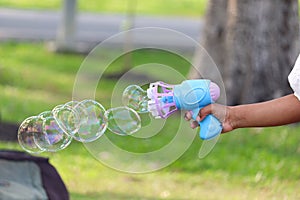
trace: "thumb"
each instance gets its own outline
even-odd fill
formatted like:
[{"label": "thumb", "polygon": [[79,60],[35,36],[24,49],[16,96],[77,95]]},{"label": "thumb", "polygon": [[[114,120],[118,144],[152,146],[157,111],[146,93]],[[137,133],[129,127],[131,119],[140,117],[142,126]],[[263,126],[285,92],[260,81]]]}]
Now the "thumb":
[{"label": "thumb", "polygon": [[212,114],[212,104],[211,104],[209,105],[208,105],[204,107],[200,110],[198,114],[199,118],[198,117],[199,121],[202,121],[207,115]]}]

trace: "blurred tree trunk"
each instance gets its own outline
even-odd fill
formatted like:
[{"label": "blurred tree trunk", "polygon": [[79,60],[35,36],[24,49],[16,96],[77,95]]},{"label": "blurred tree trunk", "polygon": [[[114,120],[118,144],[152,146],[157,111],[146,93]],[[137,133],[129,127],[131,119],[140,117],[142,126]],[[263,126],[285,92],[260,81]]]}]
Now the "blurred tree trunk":
[{"label": "blurred tree trunk", "polygon": [[[201,43],[203,47],[208,53],[212,58],[218,67],[225,65],[226,34],[227,14],[226,10],[227,10],[227,0],[210,0],[206,14],[205,19],[204,29]],[[202,54],[202,49],[197,49],[194,56],[193,64],[194,68],[191,68],[188,77],[192,79],[200,78],[201,76],[198,72],[203,72],[204,74],[209,76],[209,78],[214,79],[214,74],[211,74],[207,68],[203,63],[206,63],[206,59],[205,54]],[[223,67],[220,67],[221,74],[223,74]]]},{"label": "blurred tree trunk", "polygon": [[223,31],[224,35],[217,34],[220,26],[218,23],[212,24],[212,18],[220,16],[220,13],[215,13],[213,7],[224,7],[224,1],[211,1],[209,12],[206,16],[207,23],[205,27],[213,32],[209,37],[206,30],[204,37],[204,44],[214,45],[214,41],[220,40],[220,43],[215,43],[215,47],[207,46],[205,47],[219,68],[223,77],[226,89],[227,97],[227,101],[229,105],[248,103],[263,101],[278,97],[287,94],[291,92],[287,79],[288,74],[291,70],[299,52],[298,46],[299,34],[298,7],[298,0],[292,0],[227,0],[227,9],[223,10],[225,18],[220,19],[221,27],[225,27]]}]

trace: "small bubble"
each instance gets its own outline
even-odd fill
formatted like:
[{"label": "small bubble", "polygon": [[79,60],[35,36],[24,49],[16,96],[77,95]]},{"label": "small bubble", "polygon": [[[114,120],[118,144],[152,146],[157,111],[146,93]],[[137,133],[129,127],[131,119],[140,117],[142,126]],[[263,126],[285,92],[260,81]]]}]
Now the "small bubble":
[{"label": "small bubble", "polygon": [[129,85],[124,91],[122,97],[122,101],[124,105],[129,107],[138,112],[139,113],[147,113],[148,111],[148,101],[147,92],[143,90],[140,86],[136,85]]}]

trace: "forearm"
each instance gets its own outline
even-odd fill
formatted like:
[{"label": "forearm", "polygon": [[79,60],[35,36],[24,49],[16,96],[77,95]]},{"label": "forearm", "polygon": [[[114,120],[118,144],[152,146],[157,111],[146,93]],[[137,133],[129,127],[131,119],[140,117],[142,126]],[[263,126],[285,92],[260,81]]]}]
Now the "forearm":
[{"label": "forearm", "polygon": [[234,124],[231,125],[235,128],[256,127],[260,127],[277,126],[284,125],[297,122],[300,122],[300,101],[292,94],[276,99],[260,103],[244,105],[230,107],[232,115],[230,113],[231,120]]}]

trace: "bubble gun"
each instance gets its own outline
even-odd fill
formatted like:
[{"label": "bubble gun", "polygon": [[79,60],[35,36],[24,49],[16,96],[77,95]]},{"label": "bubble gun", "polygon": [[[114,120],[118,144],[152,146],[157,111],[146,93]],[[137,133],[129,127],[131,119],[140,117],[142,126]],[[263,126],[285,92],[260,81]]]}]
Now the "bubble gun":
[{"label": "bubble gun", "polygon": [[[197,80],[187,80],[178,85],[173,85],[167,84],[163,82],[159,82],[151,83],[147,90],[148,102],[148,109],[154,118],[161,118],[165,119],[178,110],[184,110],[191,111],[193,119],[195,120],[201,108],[213,103],[219,98],[220,94],[220,89],[218,85],[206,79],[201,79]],[[201,139],[206,140],[213,138],[220,134],[222,130],[222,126],[219,120],[211,114],[207,116],[199,123],[200,127],[200,132],[199,134]]]}]

